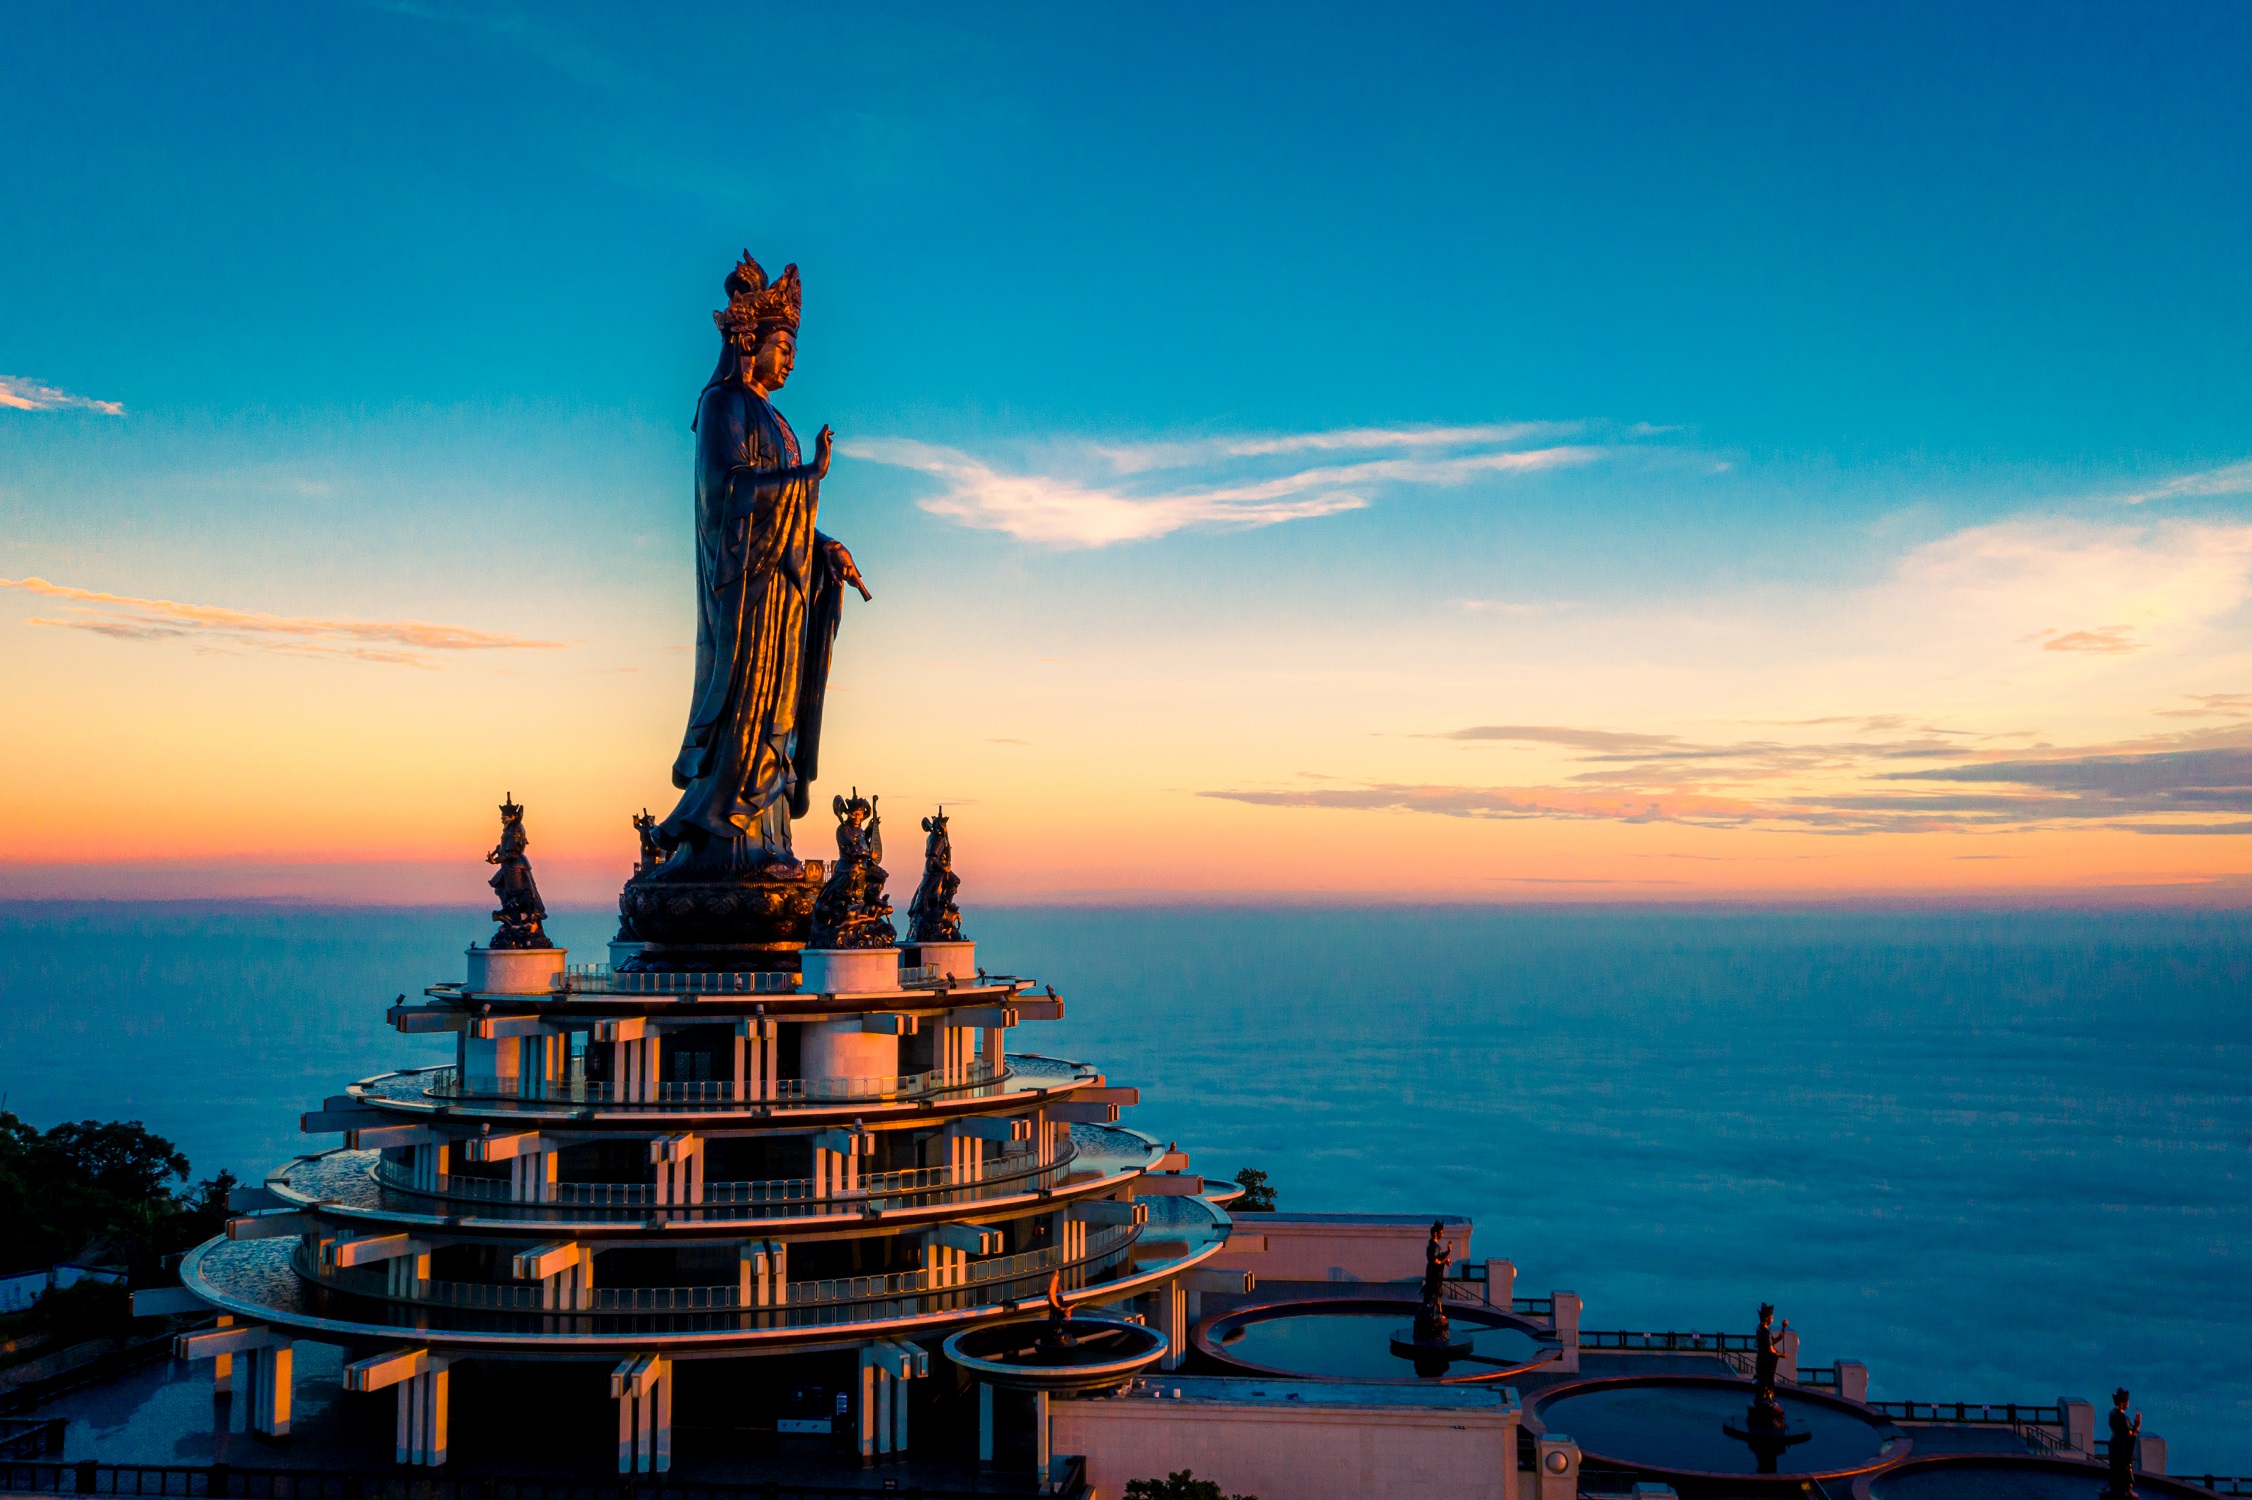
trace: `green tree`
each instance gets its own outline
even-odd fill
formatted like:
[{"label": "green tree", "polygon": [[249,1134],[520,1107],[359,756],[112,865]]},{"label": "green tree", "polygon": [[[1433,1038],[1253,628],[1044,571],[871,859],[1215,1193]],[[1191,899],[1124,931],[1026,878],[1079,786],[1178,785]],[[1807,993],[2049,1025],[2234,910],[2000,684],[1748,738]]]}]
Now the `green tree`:
[{"label": "green tree", "polygon": [[1191,1470],[1171,1472],[1166,1479],[1141,1479],[1129,1481],[1124,1490],[1125,1500],[1258,1500],[1254,1495],[1226,1495],[1216,1482],[1195,1479]]},{"label": "green tree", "polygon": [[191,1163],[172,1143],[136,1122],[64,1122],[42,1133],[10,1112],[0,1111],[0,1272],[38,1269],[84,1256],[127,1266],[137,1284],[157,1279],[163,1257],[222,1231],[234,1178],[225,1171],[182,1192],[172,1186],[187,1181]]},{"label": "green tree", "polygon": [[1274,1212],[1276,1207],[1275,1191],[1269,1184],[1267,1173],[1247,1166],[1236,1174],[1233,1180],[1243,1188],[1243,1192],[1229,1207],[1232,1212]]}]

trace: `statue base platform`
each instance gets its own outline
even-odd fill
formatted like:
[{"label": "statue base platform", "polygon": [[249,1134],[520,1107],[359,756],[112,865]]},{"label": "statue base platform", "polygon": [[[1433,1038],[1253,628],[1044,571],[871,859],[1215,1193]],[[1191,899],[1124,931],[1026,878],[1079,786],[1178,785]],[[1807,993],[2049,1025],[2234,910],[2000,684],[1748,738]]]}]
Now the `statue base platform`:
[{"label": "statue base platform", "polygon": [[1756,1446],[1764,1445],[1783,1447],[1809,1441],[1813,1435],[1811,1427],[1804,1419],[1787,1418],[1781,1427],[1753,1424],[1747,1415],[1725,1419],[1721,1428],[1728,1435]]},{"label": "statue base platform", "polygon": [[966,982],[972,980],[978,972],[975,960],[975,941],[957,941],[902,944],[902,964],[906,967],[933,967],[940,975]]},{"label": "statue base platform", "polygon": [[567,951],[561,948],[521,949],[486,948],[473,945],[468,948],[465,989],[473,993],[508,995],[547,995],[554,989],[554,980],[565,972]]},{"label": "statue base platform", "polygon": [[854,949],[804,950],[800,953],[801,991],[833,994],[895,991],[900,988],[901,951],[895,947]]},{"label": "statue base platform", "polygon": [[665,878],[670,865],[627,882],[618,899],[623,930],[646,946],[620,966],[622,972],[713,972],[794,971],[810,936],[813,906],[827,874],[826,862],[808,860],[795,879],[779,880],[747,875],[716,879]]},{"label": "statue base platform", "polygon": [[1419,1337],[1413,1328],[1395,1330],[1390,1339],[1390,1349],[1394,1355],[1411,1359],[1427,1358],[1454,1359],[1473,1352],[1475,1346],[1472,1338],[1458,1335],[1451,1330],[1440,1337],[1428,1339]]}]

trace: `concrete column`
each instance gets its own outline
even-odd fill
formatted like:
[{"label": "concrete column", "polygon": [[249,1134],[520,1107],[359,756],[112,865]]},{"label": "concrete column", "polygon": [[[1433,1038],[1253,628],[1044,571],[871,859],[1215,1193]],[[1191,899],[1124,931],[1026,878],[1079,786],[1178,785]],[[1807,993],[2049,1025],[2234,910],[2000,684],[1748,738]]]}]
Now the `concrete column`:
[{"label": "concrete column", "polygon": [[2167,1442],[2162,1436],[2145,1433],[2138,1438],[2135,1467],[2147,1473],[2164,1476],[2167,1472]]},{"label": "concrete column", "polygon": [[2093,1458],[2097,1415],[2092,1403],[2084,1398],[2060,1397],[2058,1404],[2061,1410],[2064,1446],[2085,1457]]},{"label": "concrete column", "polygon": [[994,1388],[989,1384],[980,1381],[978,1388],[979,1396],[979,1426],[978,1459],[981,1467],[990,1468],[994,1462],[995,1439]]},{"label": "concrete column", "polygon": [[292,1342],[277,1341],[246,1353],[251,1431],[273,1438],[287,1438],[291,1429],[294,1362]]},{"label": "concrete column", "polygon": [[1549,1434],[1538,1439],[1536,1457],[1536,1500],[1577,1500],[1581,1452],[1569,1435]]},{"label": "concrete column", "polygon": [[[234,1388],[232,1353],[214,1355],[213,1392],[215,1399],[231,1400]],[[214,1327],[222,1329],[233,1327],[235,1320],[231,1315],[221,1314],[215,1320]]]},{"label": "concrete column", "polygon": [[1778,1340],[1778,1379],[1796,1384],[1799,1380],[1797,1357],[1800,1342],[1798,1333],[1795,1329],[1785,1328]]},{"label": "concrete column", "polygon": [[1499,1493],[1500,1500],[1519,1500],[1520,1492],[1518,1460],[1522,1419],[1522,1409],[1515,1387],[1502,1387],[1505,1422]]},{"label": "concrete column", "polygon": [[873,1463],[875,1452],[875,1415],[877,1371],[864,1348],[860,1365],[855,1415],[857,1428],[858,1451],[863,1466]]},{"label": "concrete column", "polygon": [[1866,1402],[1869,1376],[1866,1365],[1858,1361],[1838,1360],[1834,1365],[1838,1394],[1846,1399],[1858,1402]]},{"label": "concrete column", "polygon": [[1504,1313],[1510,1312],[1513,1303],[1516,1268],[1511,1260],[1504,1259],[1490,1259],[1486,1261],[1487,1275],[1487,1298],[1490,1305]]},{"label": "concrete column", "polygon": [[1035,1439],[1035,1460],[1034,1469],[1040,1493],[1046,1494],[1052,1481],[1052,1444],[1050,1396],[1046,1390],[1033,1392]]},{"label": "concrete column", "polygon": [[1187,1334],[1187,1294],[1180,1281],[1176,1279],[1165,1284],[1156,1294],[1161,1300],[1161,1328],[1168,1340],[1168,1349],[1160,1360],[1160,1368],[1167,1371],[1177,1370],[1186,1358]]},{"label": "concrete column", "polygon": [[669,1472],[671,1449],[672,1361],[662,1356],[645,1354],[625,1360],[612,1371],[611,1382],[612,1397],[618,1401],[618,1457],[620,1473]]},{"label": "concrete column", "polygon": [[1557,1368],[1566,1373],[1577,1373],[1580,1368],[1579,1328],[1581,1311],[1581,1300],[1575,1292],[1557,1291],[1552,1294],[1554,1309],[1553,1321],[1554,1331],[1563,1344],[1562,1358]]},{"label": "concrete column", "polygon": [[446,1360],[432,1359],[428,1371],[398,1383],[395,1462],[428,1467],[442,1466],[448,1460],[450,1376]]}]

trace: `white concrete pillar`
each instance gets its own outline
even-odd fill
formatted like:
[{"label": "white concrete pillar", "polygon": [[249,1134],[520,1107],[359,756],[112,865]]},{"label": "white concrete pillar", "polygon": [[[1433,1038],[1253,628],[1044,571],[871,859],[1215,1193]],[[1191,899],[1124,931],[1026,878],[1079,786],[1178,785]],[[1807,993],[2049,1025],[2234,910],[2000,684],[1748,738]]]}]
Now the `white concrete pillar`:
[{"label": "white concrete pillar", "polygon": [[1505,1259],[1488,1259],[1486,1263],[1487,1273],[1487,1299],[1490,1305],[1504,1313],[1510,1312],[1513,1304],[1516,1268],[1512,1260]]},{"label": "white concrete pillar", "polygon": [[1186,1292],[1179,1279],[1164,1284],[1157,1294],[1161,1301],[1162,1330],[1168,1339],[1168,1348],[1160,1360],[1160,1368],[1167,1371],[1177,1370],[1186,1358],[1188,1320]]},{"label": "white concrete pillar", "polygon": [[432,1359],[428,1371],[398,1383],[395,1462],[428,1467],[443,1466],[447,1461],[449,1442],[450,1373],[444,1358]]},{"label": "white concrete pillar", "polygon": [[248,1351],[246,1357],[251,1431],[275,1438],[288,1437],[291,1427],[294,1366],[292,1342],[278,1340],[265,1346]]},{"label": "white concrete pillar", "polygon": [[1033,1392],[1035,1439],[1035,1475],[1042,1494],[1046,1493],[1052,1480],[1052,1444],[1050,1396],[1044,1389]]},{"label": "white concrete pillar", "polygon": [[2156,1434],[2144,1433],[2138,1439],[2135,1467],[2149,1474],[2164,1476],[2167,1472],[2167,1443],[2165,1438]]},{"label": "white concrete pillar", "polygon": [[896,1380],[885,1370],[879,1366],[875,1371],[877,1398],[874,1422],[876,1452],[885,1457],[892,1454],[893,1420]]},{"label": "white concrete pillar", "polygon": [[1552,1433],[1538,1438],[1536,1452],[1537,1500],[1577,1500],[1581,1452],[1569,1435]]},{"label": "white concrete pillar", "polygon": [[1797,1357],[1800,1341],[1798,1332],[1791,1328],[1784,1328],[1778,1340],[1778,1362],[1777,1375],[1780,1380],[1795,1384],[1799,1379]]},{"label": "white concrete pillar", "polygon": [[618,1460],[620,1473],[668,1472],[671,1454],[672,1361],[661,1355],[643,1354],[621,1362],[611,1373],[611,1391],[618,1404]]},{"label": "white concrete pillar", "polygon": [[1577,1373],[1580,1368],[1579,1324],[1582,1309],[1580,1297],[1574,1292],[1558,1291],[1553,1293],[1553,1328],[1563,1347],[1562,1358],[1557,1368],[1567,1373]]},{"label": "white concrete pillar", "polygon": [[[213,1392],[215,1399],[231,1399],[234,1390],[233,1363],[233,1354],[214,1355]],[[235,1320],[231,1315],[219,1314],[215,1320],[214,1327],[222,1329],[233,1327]]]},{"label": "white concrete pillar", "polygon": [[1857,1402],[1865,1402],[1867,1398],[1869,1375],[1866,1365],[1859,1361],[1839,1360],[1834,1363],[1834,1369],[1838,1394],[1843,1398]]},{"label": "white concrete pillar", "polygon": [[2063,1440],[2066,1447],[2085,1457],[2093,1457],[2096,1428],[2096,1412],[2092,1403],[2084,1398],[2060,1397],[2058,1403],[2062,1420]]},{"label": "white concrete pillar", "polygon": [[877,1371],[864,1347],[861,1359],[855,1413],[857,1429],[858,1452],[864,1465],[874,1462],[875,1434],[874,1427]]}]

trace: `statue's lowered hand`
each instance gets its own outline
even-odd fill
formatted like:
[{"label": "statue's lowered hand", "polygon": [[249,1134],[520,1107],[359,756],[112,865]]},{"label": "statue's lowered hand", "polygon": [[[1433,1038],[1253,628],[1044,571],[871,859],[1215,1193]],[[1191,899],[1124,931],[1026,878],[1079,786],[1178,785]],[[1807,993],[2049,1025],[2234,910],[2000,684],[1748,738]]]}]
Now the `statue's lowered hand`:
[{"label": "statue's lowered hand", "polygon": [[837,583],[851,586],[859,592],[864,601],[872,601],[872,595],[866,585],[849,552],[841,543],[831,540],[826,547],[826,561],[832,580]]}]

